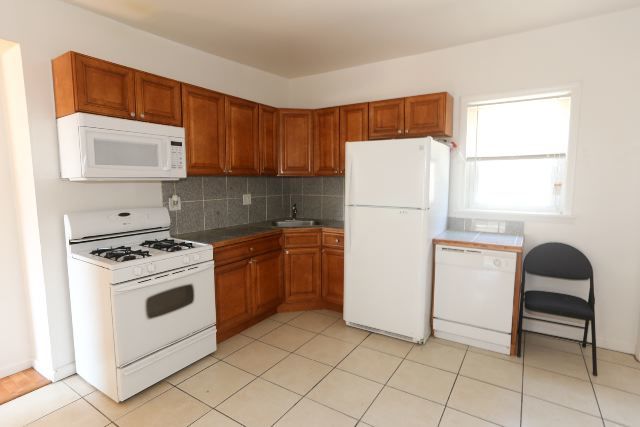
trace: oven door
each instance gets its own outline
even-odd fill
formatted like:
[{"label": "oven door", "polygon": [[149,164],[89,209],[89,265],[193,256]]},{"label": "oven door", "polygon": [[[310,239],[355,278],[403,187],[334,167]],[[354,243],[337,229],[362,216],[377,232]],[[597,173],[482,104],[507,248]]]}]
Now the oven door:
[{"label": "oven door", "polygon": [[87,179],[128,178],[164,178],[171,177],[183,167],[183,162],[178,162],[179,156],[172,143],[184,145],[181,139],[164,136],[116,130],[85,127],[80,127],[81,161],[83,177]]},{"label": "oven door", "polygon": [[141,279],[112,286],[112,307],[117,367],[121,367],[168,346],[215,324],[216,318],[213,261],[162,273]]}]

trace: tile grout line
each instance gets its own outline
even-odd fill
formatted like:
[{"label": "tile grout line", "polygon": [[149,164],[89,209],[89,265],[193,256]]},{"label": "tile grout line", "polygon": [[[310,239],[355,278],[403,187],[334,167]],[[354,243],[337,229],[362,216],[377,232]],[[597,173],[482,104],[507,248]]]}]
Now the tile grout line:
[{"label": "tile grout line", "polygon": [[446,401],[445,402],[443,411],[438,422],[438,427],[441,423],[447,408],[449,407],[448,404],[459,377],[460,373],[468,352],[469,352],[469,346],[467,346],[466,350],[465,348],[465,353],[456,373],[456,378],[455,378],[448,396]]},{"label": "tile grout line", "polygon": [[[272,426],[276,424],[284,417],[301,401],[306,398],[316,403],[349,417],[349,418],[354,419],[358,422],[359,420],[348,414],[346,414],[336,409],[330,407],[322,403],[307,397],[321,382],[335,370],[336,370],[338,365],[352,353],[360,345],[356,345],[353,349],[348,352],[344,357],[337,362],[335,366],[331,366],[331,369],[307,391],[303,396],[280,417],[272,424]],[[334,324],[343,319],[336,319],[336,321],[329,325],[320,332],[316,334],[316,336],[321,335],[321,333],[330,327]]]},{"label": "tile grout line", "polygon": [[[51,385],[60,382],[62,383],[74,393],[79,397],[71,401],[33,420],[29,421],[26,425],[32,424],[46,417],[47,416],[52,414],[80,400],[84,400],[82,396],[78,393],[71,387],[62,380],[56,382],[52,382],[46,385]],[[15,400],[21,397],[30,394],[28,393],[11,400]],[[47,386],[39,388],[41,389]],[[38,389],[32,391],[36,391],[40,389]],[[12,402],[10,401],[4,403]]]},{"label": "tile grout line", "polygon": [[[591,386],[598,409],[603,426],[605,426],[605,422],[598,398],[589,368],[583,349],[583,348],[580,344],[580,349],[583,361],[584,364],[587,371],[588,379],[589,377],[589,382]],[[593,353],[593,348],[592,350],[592,355]]]}]

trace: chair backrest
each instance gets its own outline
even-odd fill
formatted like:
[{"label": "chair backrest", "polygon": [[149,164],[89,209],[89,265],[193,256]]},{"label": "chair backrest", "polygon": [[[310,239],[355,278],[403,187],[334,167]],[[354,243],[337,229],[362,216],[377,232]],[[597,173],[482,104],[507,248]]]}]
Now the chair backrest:
[{"label": "chair backrest", "polygon": [[585,280],[593,278],[593,270],[590,262],[586,256],[579,250],[567,244],[553,242],[539,245],[533,248],[525,257],[523,268],[526,273],[542,276],[565,279],[578,280]]}]

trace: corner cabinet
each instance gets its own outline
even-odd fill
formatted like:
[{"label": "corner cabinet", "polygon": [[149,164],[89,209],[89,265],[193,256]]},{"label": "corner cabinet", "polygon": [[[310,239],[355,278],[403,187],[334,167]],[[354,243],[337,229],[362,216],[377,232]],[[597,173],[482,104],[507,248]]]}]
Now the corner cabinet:
[{"label": "corner cabinet", "polygon": [[310,110],[296,109],[279,109],[279,175],[304,176],[308,176],[313,174],[312,166],[313,152],[313,112]]},{"label": "corner cabinet", "polygon": [[431,94],[379,101],[369,103],[369,139],[376,139],[431,136],[438,137],[452,137],[453,98],[450,94],[443,92],[441,93]]},{"label": "corner cabinet", "polygon": [[177,126],[182,126],[181,97],[180,82],[144,72],[74,52],[68,52],[52,60],[52,65],[56,110],[56,117],[61,117],[77,112],[82,112]]},{"label": "corner cabinet", "polygon": [[260,150],[259,141],[259,104],[235,97],[225,96],[226,143],[225,149],[226,153],[225,169],[227,174],[244,176],[249,175],[258,175],[260,172],[259,157]]},{"label": "corner cabinet", "polygon": [[225,95],[216,92],[194,86],[182,84],[182,106],[186,140],[187,162],[187,175],[220,175],[225,173]]},{"label": "corner cabinet", "polygon": [[314,167],[314,175],[319,176],[333,176],[340,173],[340,118],[339,107],[314,110],[314,155],[313,159]]}]

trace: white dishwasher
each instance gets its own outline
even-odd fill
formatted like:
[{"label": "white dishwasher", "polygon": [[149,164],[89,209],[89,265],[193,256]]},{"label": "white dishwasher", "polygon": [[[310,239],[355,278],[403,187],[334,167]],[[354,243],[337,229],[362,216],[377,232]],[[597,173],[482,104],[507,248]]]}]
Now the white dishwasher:
[{"label": "white dishwasher", "polygon": [[435,336],[506,354],[510,353],[515,278],[517,254],[512,252],[485,250],[443,245],[436,245],[435,258],[434,293],[433,326]]}]

